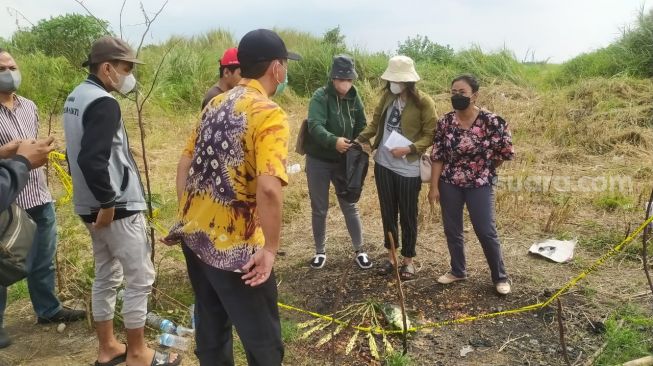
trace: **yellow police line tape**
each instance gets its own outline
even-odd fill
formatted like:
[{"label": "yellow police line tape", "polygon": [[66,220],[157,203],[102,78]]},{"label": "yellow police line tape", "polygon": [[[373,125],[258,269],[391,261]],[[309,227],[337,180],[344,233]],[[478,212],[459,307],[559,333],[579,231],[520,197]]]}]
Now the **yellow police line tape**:
[{"label": "yellow police line tape", "polygon": [[[72,178],[66,171],[59,163],[59,161],[66,161],[66,156],[65,154],[53,151],[49,153],[48,157],[50,163],[54,168],[66,192],[66,195],[58,200],[59,202],[63,203],[67,203],[71,201],[73,193],[73,189]],[[168,230],[161,225],[154,217],[149,217],[148,215],[148,220],[152,226],[159,232],[163,235],[167,235]],[[156,214],[152,215],[156,217]]]},{"label": "yellow police line tape", "polygon": [[[647,226],[653,222],[653,215],[643,223],[630,235],[617,245],[612,248],[578,275],[569,281],[545,301],[538,303],[525,306],[515,309],[464,317],[442,321],[426,323],[406,329],[406,333],[413,333],[428,328],[436,328],[454,324],[458,324],[477,320],[538,310],[547,306],[569,290],[585,277],[589,274],[593,272],[609,258],[620,252],[622,248],[636,238]],[[364,332],[378,334],[402,334],[404,330],[388,330],[377,327],[369,327],[353,326],[348,323],[327,315],[320,314],[284,304],[278,303],[278,307],[302,313],[340,325],[349,326],[354,329]]]},{"label": "yellow police line tape", "polygon": [[67,203],[71,201],[73,192],[72,179],[71,177],[64,169],[59,163],[58,161],[66,161],[66,155],[55,151],[49,153],[48,157],[50,163],[54,168],[63,186],[66,191],[66,195],[58,201],[62,203]]},{"label": "yellow police line tape", "polygon": [[[625,246],[636,238],[647,226],[653,222],[653,216],[651,216],[619,244],[613,247],[578,275],[569,281],[545,301],[513,309],[473,316],[468,316],[447,320],[422,324],[418,326],[407,328],[405,333],[412,333],[429,328],[437,328],[449,325],[457,324],[507,315],[511,315],[524,312],[535,311],[547,306],[565,293],[571,288],[588,275],[593,272],[609,258],[619,253]],[[359,331],[368,333],[389,335],[394,334],[401,334],[405,331],[395,329],[389,330],[378,327],[366,327],[351,325],[347,322],[322,314],[278,302],[278,306],[283,309],[301,313],[340,325],[347,326]],[[59,177],[67,192],[67,203],[72,195],[72,177],[53,159],[65,160],[65,155],[53,151],[50,155],[50,160],[57,171]],[[163,235],[167,235],[168,231],[156,220],[150,216],[149,221],[155,229]]]}]

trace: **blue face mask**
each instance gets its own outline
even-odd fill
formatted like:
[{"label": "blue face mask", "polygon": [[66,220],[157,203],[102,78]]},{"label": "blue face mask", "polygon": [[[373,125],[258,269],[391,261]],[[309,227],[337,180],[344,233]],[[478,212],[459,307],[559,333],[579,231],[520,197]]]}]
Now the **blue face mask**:
[{"label": "blue face mask", "polygon": [[280,64],[284,69],[286,71],[285,74],[285,78],[283,82],[281,82],[277,85],[276,90],[274,95],[277,96],[283,93],[288,83],[288,73],[286,68],[280,63]]}]

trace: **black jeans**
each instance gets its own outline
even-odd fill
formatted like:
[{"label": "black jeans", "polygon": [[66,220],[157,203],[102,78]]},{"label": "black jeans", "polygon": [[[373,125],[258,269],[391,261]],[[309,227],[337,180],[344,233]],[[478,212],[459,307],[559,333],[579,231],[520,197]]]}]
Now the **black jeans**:
[{"label": "black jeans", "polygon": [[236,327],[239,336],[243,344],[249,365],[264,366],[280,366],[283,359],[284,351],[281,335],[280,322],[277,301],[277,290],[274,272],[264,284],[255,287],[247,286],[241,278],[243,274],[216,269],[203,262],[187,246],[182,245],[187,265],[189,277],[196,297],[195,313],[196,317],[196,353],[201,365],[234,366],[232,325]]}]

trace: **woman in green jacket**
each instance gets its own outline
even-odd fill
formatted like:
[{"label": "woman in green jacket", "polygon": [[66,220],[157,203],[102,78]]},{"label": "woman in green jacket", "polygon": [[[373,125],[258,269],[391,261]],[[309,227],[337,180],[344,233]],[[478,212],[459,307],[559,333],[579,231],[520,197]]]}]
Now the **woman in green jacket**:
[{"label": "woman in green jacket", "polygon": [[[330,182],[333,182],[342,156],[351,146],[351,140],[366,127],[366,119],[362,102],[353,83],[357,76],[352,58],[346,55],[339,55],[334,58],[329,81],[327,85],[316,90],[310,101],[308,116],[308,133],[305,138],[304,147],[306,154],[306,170],[312,213],[312,226],[316,252],[310,263],[311,268],[322,268],[326,260],[325,240],[326,220],[329,202],[329,194]],[[361,269],[367,269],[373,266],[368,256],[363,250],[363,242],[362,227],[357,206],[339,197],[338,201],[350,235],[355,254],[354,259]]]},{"label": "woman in green jacket", "polygon": [[[397,220],[398,215],[402,233],[401,244],[401,252],[403,260],[400,270],[401,278],[405,280],[412,279],[415,274],[413,259],[416,255],[415,251],[417,232],[418,200],[422,182],[420,177],[419,158],[431,144],[436,124],[436,112],[433,99],[417,89],[416,84],[420,79],[415,70],[413,60],[405,56],[396,56],[389,59],[389,64],[381,78],[387,82],[379,103],[375,109],[373,119],[364,131],[358,136],[357,140],[367,145],[369,149],[376,149],[374,173],[380,205],[384,232],[384,243],[388,251],[388,258],[379,269],[379,274],[387,274],[392,272],[394,268],[393,258],[387,233],[391,233],[396,246],[399,247]],[[393,143],[397,134],[402,136],[408,141]],[[376,137],[373,145],[369,145],[372,137]]]}]

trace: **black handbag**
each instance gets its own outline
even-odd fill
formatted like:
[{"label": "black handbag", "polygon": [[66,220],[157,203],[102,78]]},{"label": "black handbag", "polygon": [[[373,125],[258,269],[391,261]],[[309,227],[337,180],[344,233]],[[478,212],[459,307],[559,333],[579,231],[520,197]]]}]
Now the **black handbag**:
[{"label": "black handbag", "polygon": [[305,155],[305,141],[307,137],[308,131],[308,120],[304,119],[300,126],[299,132],[297,136],[296,142],[295,149],[296,152],[301,155]]},{"label": "black handbag", "polygon": [[27,276],[27,267],[26,260],[32,246],[36,228],[36,224],[26,212],[14,203],[10,207],[0,214],[0,253],[0,285],[7,287],[12,284],[19,281]]}]

